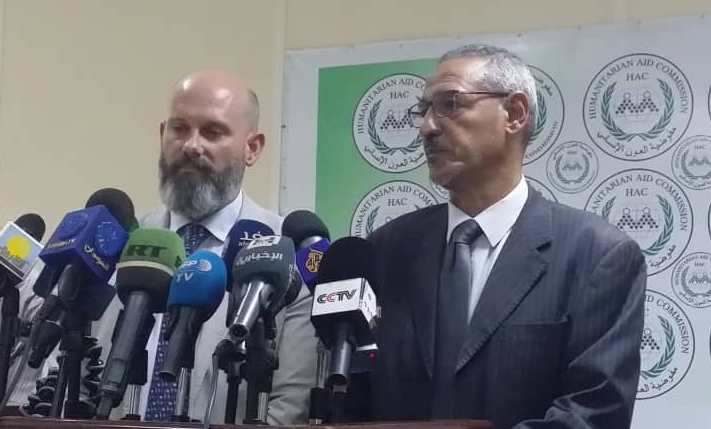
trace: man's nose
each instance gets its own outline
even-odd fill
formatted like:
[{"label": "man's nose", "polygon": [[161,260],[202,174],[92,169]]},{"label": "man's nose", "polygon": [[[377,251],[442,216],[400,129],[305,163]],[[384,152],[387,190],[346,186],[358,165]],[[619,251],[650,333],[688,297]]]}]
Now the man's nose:
[{"label": "man's nose", "polygon": [[422,124],[419,129],[421,135],[426,138],[438,135],[440,131],[436,122],[434,114],[432,112],[432,108],[429,108],[425,113]]},{"label": "man's nose", "polygon": [[199,157],[204,153],[204,149],[202,139],[199,133],[195,132],[187,139],[183,145],[183,150],[187,156],[192,157]]}]

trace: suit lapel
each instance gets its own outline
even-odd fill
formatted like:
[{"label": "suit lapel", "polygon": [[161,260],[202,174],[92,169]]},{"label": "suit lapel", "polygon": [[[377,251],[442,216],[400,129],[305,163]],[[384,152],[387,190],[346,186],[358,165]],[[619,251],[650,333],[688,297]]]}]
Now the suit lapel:
[{"label": "suit lapel", "polygon": [[551,221],[550,207],[540,194],[529,187],[529,197],[512,230],[488,278],[471,320],[469,334],[460,352],[456,370],[458,371],[477,353],[496,330],[512,313],[545,271],[548,264],[546,257],[539,252],[540,248],[551,241]]},{"label": "suit lapel", "polygon": [[413,290],[407,295],[411,297],[413,322],[415,327],[415,332],[428,374],[432,378],[434,362],[434,350],[437,292],[440,269],[444,252],[447,223],[447,205],[441,205],[438,209],[428,214],[424,221],[411,231],[413,235],[408,242],[417,242],[418,244],[413,253],[407,260],[412,264],[410,269],[406,269],[412,276],[406,284],[410,284]]}]

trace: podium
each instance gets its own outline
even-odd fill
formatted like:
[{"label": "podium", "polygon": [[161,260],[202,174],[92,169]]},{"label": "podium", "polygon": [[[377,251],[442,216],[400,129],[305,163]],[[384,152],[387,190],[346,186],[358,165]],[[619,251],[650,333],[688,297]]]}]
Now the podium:
[{"label": "podium", "polygon": [[[12,417],[0,417],[0,429],[102,429],[139,429],[202,428],[202,424],[196,423],[173,423],[141,422],[118,420],[64,420],[44,418]],[[490,422],[478,420],[436,420],[434,421],[424,421],[342,424],[344,425],[296,426],[278,426],[284,429],[328,429],[332,428],[355,429],[495,429]],[[217,429],[263,429],[269,426],[245,425],[211,425],[210,428]]]}]

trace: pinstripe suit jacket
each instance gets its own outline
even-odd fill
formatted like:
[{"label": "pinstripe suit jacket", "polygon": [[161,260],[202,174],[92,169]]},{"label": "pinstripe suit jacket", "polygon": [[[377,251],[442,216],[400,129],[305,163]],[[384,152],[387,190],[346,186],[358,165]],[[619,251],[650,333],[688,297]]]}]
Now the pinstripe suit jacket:
[{"label": "pinstripe suit jacket", "polygon": [[[453,418],[471,418],[492,420],[498,428],[627,428],[630,424],[639,373],[639,346],[643,324],[643,302],[646,279],[646,265],[641,251],[635,242],[599,217],[546,200],[530,188],[528,199],[487,281],[470,323],[468,335],[458,357]],[[431,416],[432,378],[437,287],[444,250],[447,224],[447,206],[439,205],[402,216],[376,231],[371,238],[376,255],[372,280],[382,309],[382,319],[377,336],[381,351],[372,382],[372,411],[376,419],[427,419]]]}]

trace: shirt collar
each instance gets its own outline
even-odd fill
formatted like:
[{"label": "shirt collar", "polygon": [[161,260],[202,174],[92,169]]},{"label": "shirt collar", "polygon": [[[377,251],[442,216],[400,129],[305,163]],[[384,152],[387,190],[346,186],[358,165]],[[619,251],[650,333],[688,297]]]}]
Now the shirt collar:
[{"label": "shirt collar", "polygon": [[[501,240],[505,237],[516,221],[522,210],[528,197],[528,187],[525,180],[522,176],[518,184],[506,196],[483,211],[473,218],[478,223],[489,243],[490,247],[496,247]],[[450,201],[448,204],[448,221],[447,240],[448,242],[454,229],[461,223],[472,218]]]},{"label": "shirt collar", "polygon": [[[199,222],[198,223],[205,227],[213,236],[224,243],[229,232],[240,213],[243,202],[243,193],[240,189],[238,196],[226,206]],[[176,232],[182,227],[193,222],[185,217],[177,213],[170,211],[170,230]]]}]

